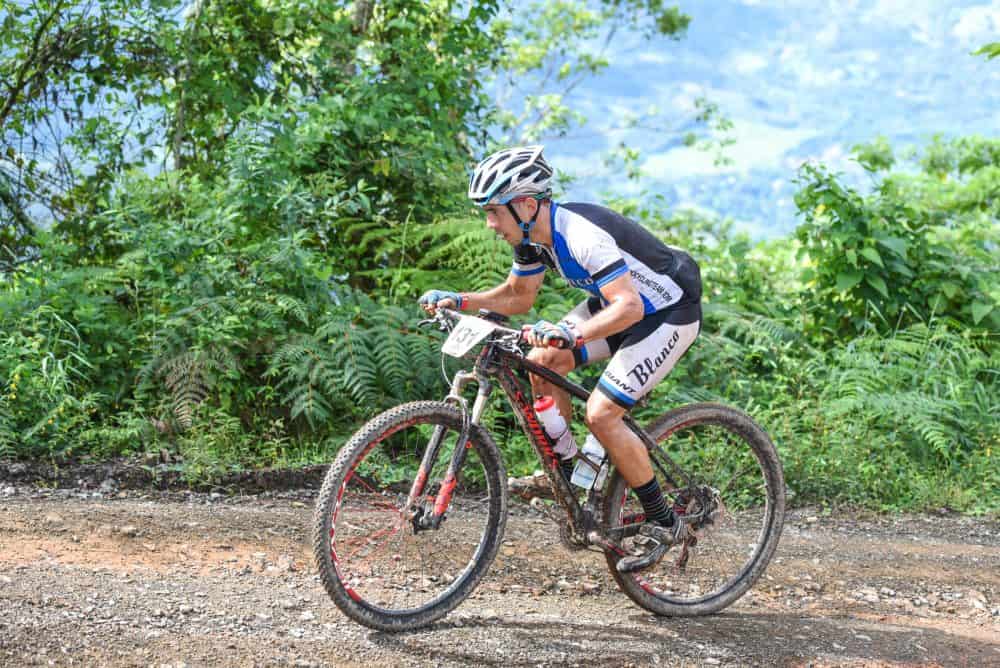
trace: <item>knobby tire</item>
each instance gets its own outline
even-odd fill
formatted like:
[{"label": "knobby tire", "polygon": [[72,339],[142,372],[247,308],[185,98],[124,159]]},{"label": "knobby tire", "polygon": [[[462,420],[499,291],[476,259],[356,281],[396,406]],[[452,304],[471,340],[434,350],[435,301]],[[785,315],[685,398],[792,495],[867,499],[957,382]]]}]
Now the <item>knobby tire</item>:
[{"label": "knobby tire", "polygon": [[[605,553],[610,572],[621,590],[640,606],[656,614],[670,616],[696,616],[716,613],[730,605],[746,593],[762,574],[777,548],[782,528],[785,508],[785,488],[781,464],[774,446],[767,434],[746,414],[734,408],[716,404],[703,403],[684,406],[666,413],[646,428],[647,434],[674,459],[686,455],[692,463],[694,484],[698,484],[698,461],[710,456],[712,443],[698,441],[712,435],[726,447],[717,448],[719,465],[726,467],[725,458],[745,463],[740,472],[749,481],[761,477],[741,498],[734,491],[720,494],[723,507],[717,520],[698,533],[691,549],[682,552],[681,546],[673,546],[660,563],[646,571],[624,574],[617,570],[616,565],[621,555],[609,550]],[[606,483],[602,518],[605,526],[622,526],[624,522],[642,522],[641,510],[622,476],[615,471]],[[725,509],[728,493],[730,502],[736,506],[742,501],[749,506],[743,511]],[[717,482],[721,486],[734,471],[725,469]],[[746,514],[753,518],[752,522],[742,523]],[[668,502],[672,500],[671,490],[665,489]],[[718,579],[720,584],[703,584]],[[657,457],[655,448],[650,454]]]},{"label": "knobby tire", "polygon": [[[411,477],[390,487],[366,470],[366,478],[359,473],[366,459],[397,434],[412,427],[443,425],[457,436],[462,426],[462,413],[452,405],[440,402],[422,401],[400,405],[375,417],[357,431],[341,450],[326,476],[315,506],[312,537],[315,559],[324,588],[343,613],[354,621],[371,628],[386,631],[404,631],[429,625],[454,609],[471,593],[487,572],[496,555],[504,533],[507,514],[506,473],[498,450],[490,434],[480,426],[472,426],[469,436],[472,451],[463,470],[469,467],[469,459],[482,466],[483,481],[477,481],[472,511],[462,510],[467,488],[460,485],[455,492],[451,507],[440,529],[425,529],[416,534],[402,521],[395,529],[399,541],[436,541],[446,547],[453,530],[461,531],[463,518],[475,514],[473,521],[483,521],[483,527],[471,557],[453,581],[447,582],[452,574],[443,572],[429,577],[435,585],[443,581],[448,588],[415,607],[386,606],[366,599],[349,580],[360,576],[345,571],[352,566],[335,560],[338,544],[354,526],[342,529],[334,526],[335,516],[351,499],[343,500],[349,483],[354,487],[359,481],[372,492],[366,495],[377,502],[373,505],[391,519],[402,490],[408,490],[413,481]],[[372,566],[367,574],[370,598],[378,599],[380,569]],[[343,560],[348,552],[369,549],[365,541],[356,539],[348,548],[341,547],[339,559]],[[396,560],[387,562],[391,567],[408,557],[404,554],[386,555],[390,548],[380,557]],[[367,542],[376,543],[376,535],[393,531],[389,529],[372,533]],[[442,554],[442,545],[433,545],[432,557]],[[451,455],[443,451],[437,458],[447,460]],[[406,589],[394,582],[395,589]]]}]

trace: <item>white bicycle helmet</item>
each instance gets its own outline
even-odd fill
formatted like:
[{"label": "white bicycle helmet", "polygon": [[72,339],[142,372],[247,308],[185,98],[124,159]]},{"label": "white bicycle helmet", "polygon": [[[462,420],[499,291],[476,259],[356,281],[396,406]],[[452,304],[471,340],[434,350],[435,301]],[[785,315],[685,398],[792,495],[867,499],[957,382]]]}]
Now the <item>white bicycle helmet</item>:
[{"label": "white bicycle helmet", "polygon": [[543,145],[528,146],[504,149],[492,154],[479,163],[471,175],[468,196],[479,206],[490,204],[506,204],[517,196],[547,196],[551,193],[550,184],[553,171],[542,155]]}]

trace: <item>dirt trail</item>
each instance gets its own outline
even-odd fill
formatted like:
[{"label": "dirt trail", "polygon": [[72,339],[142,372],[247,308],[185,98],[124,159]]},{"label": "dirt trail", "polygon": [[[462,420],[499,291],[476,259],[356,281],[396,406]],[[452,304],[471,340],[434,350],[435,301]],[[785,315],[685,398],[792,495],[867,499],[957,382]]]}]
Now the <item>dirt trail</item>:
[{"label": "dirt trail", "polygon": [[627,665],[1000,666],[1000,521],[932,516],[830,518],[807,511],[791,512],[775,561],[755,589],[721,615],[696,619],[658,619],[636,607],[614,587],[600,555],[561,549],[553,525],[522,506],[516,506],[498,560],[480,589],[445,620],[425,631],[394,635],[373,632],[347,621],[327,598],[315,575],[307,542],[312,503],[311,492],[231,498],[214,495],[125,492],[108,497],[92,492],[36,490],[0,486],[0,666],[45,665],[221,666],[226,665]]}]

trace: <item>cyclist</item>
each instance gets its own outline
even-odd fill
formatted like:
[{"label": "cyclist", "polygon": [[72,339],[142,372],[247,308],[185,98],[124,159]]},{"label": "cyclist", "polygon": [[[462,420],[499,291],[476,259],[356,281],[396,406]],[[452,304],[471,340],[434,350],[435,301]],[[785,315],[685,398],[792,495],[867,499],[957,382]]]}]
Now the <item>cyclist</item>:
[{"label": "cyclist", "polygon": [[[613,211],[593,204],[555,202],[551,197],[552,169],[542,155],[542,145],[499,150],[478,163],[471,177],[467,196],[486,211],[486,225],[513,247],[513,266],[504,284],[477,294],[430,289],[418,301],[431,314],[437,307],[477,310],[483,308],[509,315],[528,312],[535,300],[547,269],[555,270],[569,283],[591,294],[558,322],[538,321],[525,333],[532,348],[527,358],[564,376],[577,367],[611,358],[586,406],[585,424],[604,446],[613,463],[642,502],[647,520],[644,533],[664,543],[675,542],[681,527],[664,498],[643,443],[622,423],[623,414],[665,377],[698,336],[701,323],[701,285],[699,267],[687,253],[663,243],[645,228]],[[553,395],[567,424],[572,418],[570,395],[533,374],[531,380],[534,396]]]}]

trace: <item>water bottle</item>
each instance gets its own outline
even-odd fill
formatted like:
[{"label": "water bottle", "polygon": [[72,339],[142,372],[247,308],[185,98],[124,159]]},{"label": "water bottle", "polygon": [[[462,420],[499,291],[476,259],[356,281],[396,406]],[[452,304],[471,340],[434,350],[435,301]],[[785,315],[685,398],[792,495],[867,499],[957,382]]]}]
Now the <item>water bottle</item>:
[{"label": "water bottle", "polygon": [[534,409],[539,420],[544,427],[546,432],[554,442],[553,449],[562,460],[570,459],[577,453],[578,448],[571,431],[559,411],[552,396],[541,396],[534,402]]},{"label": "water bottle", "polygon": [[[573,484],[588,490],[596,483],[599,487],[603,485],[607,470],[604,448],[593,434],[588,434],[582,452],[582,457],[578,459],[571,480]],[[584,458],[589,459],[597,468],[588,463]]]}]

